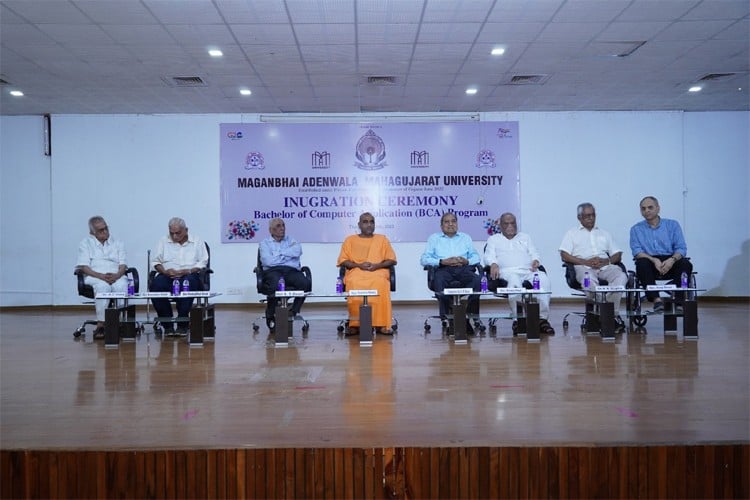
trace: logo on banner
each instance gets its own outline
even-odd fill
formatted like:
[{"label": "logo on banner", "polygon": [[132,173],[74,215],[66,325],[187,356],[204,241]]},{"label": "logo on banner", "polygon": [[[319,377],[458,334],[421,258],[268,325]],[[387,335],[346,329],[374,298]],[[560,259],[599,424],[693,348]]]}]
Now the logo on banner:
[{"label": "logo on banner", "polygon": [[256,169],[261,170],[265,169],[264,157],[261,153],[257,152],[251,152],[247,154],[245,162],[245,169],[250,170]]},{"label": "logo on banner", "polygon": [[410,164],[411,168],[429,168],[429,152],[425,151],[415,151],[417,150],[411,152],[410,159]]},{"label": "logo on banner", "polygon": [[355,154],[357,160],[354,165],[363,170],[376,170],[381,169],[388,164],[385,161],[386,154],[384,142],[371,128],[360,138],[357,144]]},{"label": "logo on banner", "polygon": [[476,167],[479,168],[486,168],[484,167],[495,168],[496,166],[495,159],[495,155],[493,151],[489,150],[481,150],[477,155],[477,160]]},{"label": "logo on banner", "polygon": [[499,127],[497,133],[497,137],[500,138],[511,138],[513,137],[510,129]]},{"label": "logo on banner", "polygon": [[244,220],[233,220],[228,223],[226,227],[226,233],[225,235],[227,240],[250,240],[254,238],[259,229],[259,225],[253,220],[248,221],[243,219]]},{"label": "logo on banner", "polygon": [[243,138],[243,134],[242,131],[229,131],[231,132],[227,132],[227,138],[231,140],[239,140]]},{"label": "logo on banner", "polygon": [[326,169],[330,168],[331,158],[330,153],[326,151],[320,152],[316,151],[311,154],[312,168],[315,169]]}]

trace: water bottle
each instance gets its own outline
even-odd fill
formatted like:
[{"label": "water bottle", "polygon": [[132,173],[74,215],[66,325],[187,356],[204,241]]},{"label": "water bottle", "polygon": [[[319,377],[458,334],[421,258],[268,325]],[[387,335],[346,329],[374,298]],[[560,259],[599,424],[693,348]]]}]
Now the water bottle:
[{"label": "water bottle", "polygon": [[336,280],[335,290],[336,294],[342,294],[344,290],[344,286],[342,278],[339,275]]},{"label": "water bottle", "polygon": [[182,292],[189,292],[190,290],[190,284],[188,279],[186,278],[185,278],[182,283]]},{"label": "water bottle", "polygon": [[535,290],[539,290],[540,288],[540,284],[539,275],[536,271],[533,276],[532,284],[532,288]]},{"label": "water bottle", "polygon": [[681,288],[688,288],[688,276],[686,272],[682,272],[681,277]]},{"label": "water bottle", "polygon": [[132,277],[133,276],[128,276],[127,285],[127,295],[130,296],[134,296],[135,294],[135,288],[134,281]]},{"label": "water bottle", "polygon": [[280,277],[278,281],[278,285],[277,290],[280,291],[285,291],[285,280],[283,276],[281,277]]},{"label": "water bottle", "polygon": [[172,296],[176,296],[180,295],[180,281],[177,277],[173,280],[172,287]]},{"label": "water bottle", "polygon": [[590,276],[588,271],[587,270],[584,274],[583,287],[584,289],[588,289],[590,286]]},{"label": "water bottle", "polygon": [[488,281],[486,273],[483,273],[483,274],[480,281],[480,291],[485,294],[488,290]]}]

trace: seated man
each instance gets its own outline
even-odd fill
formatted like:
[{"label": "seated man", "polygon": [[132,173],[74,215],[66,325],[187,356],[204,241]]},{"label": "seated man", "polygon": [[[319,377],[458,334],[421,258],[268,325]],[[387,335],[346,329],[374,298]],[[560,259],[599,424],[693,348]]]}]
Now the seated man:
[{"label": "seated man", "polygon": [[[484,261],[486,265],[490,265],[490,272],[488,288],[492,291],[500,286],[499,279],[504,279],[509,287],[522,287],[524,281],[532,282],[535,272],[538,276],[541,290],[551,291],[550,279],[545,272],[539,270],[539,254],[528,234],[517,232],[517,224],[515,215],[511,213],[503,213],[496,222],[502,233],[494,234],[488,238],[484,254]],[[545,294],[537,296],[540,306],[540,332],[552,335],[555,333],[548,320],[549,314],[550,295]],[[516,313],[519,295],[508,295],[512,315]],[[515,334],[517,327],[517,322],[513,321],[513,328]]]},{"label": "seated man", "polygon": [[[390,297],[390,273],[389,268],[397,264],[396,255],[389,241],[384,235],[374,234],[375,224],[373,214],[366,212],[360,215],[358,225],[361,234],[352,235],[346,238],[343,243],[337,261],[337,266],[343,266],[346,270],[344,281],[347,290],[369,290],[374,289],[378,291],[378,296],[368,297],[368,302],[372,307],[372,325],[377,328],[378,333],[392,335],[392,307]],[[350,324],[349,334],[359,334],[359,308],[363,301],[363,297],[351,297],[347,298]]]},{"label": "seated man", "polygon": [[[203,287],[199,273],[207,266],[208,256],[205,244],[200,238],[188,235],[188,229],[184,220],[175,216],[168,223],[169,234],[158,241],[156,251],[152,258],[152,267],[157,273],[152,282],[151,291],[172,291],[173,280],[178,279],[181,283],[187,278],[191,291],[201,291]],[[189,321],[187,320],[194,298],[176,298],[177,314],[180,319],[177,323],[177,334],[187,334]],[[172,318],[172,308],[168,298],[153,298],[152,302],[159,318]],[[161,322],[165,329],[165,333],[173,333],[175,329],[171,321]]]},{"label": "seated man", "polygon": [[[598,285],[600,279],[606,280],[610,286],[625,286],[627,282],[627,276],[617,264],[621,261],[622,252],[613,240],[610,234],[596,226],[596,215],[594,206],[590,203],[580,203],[577,208],[577,215],[580,225],[571,229],[565,234],[559,249],[563,261],[574,264],[577,279],[580,283],[584,283],[584,275],[588,271],[591,287]],[[611,292],[606,294],[606,300],[614,303],[616,328],[619,332],[624,331],[625,325],[619,314],[622,292]]]},{"label": "seated man", "polygon": [[[640,210],[644,220],[637,223],[630,228],[630,247],[635,260],[637,277],[643,287],[655,284],[657,279],[670,281],[679,286],[682,273],[690,276],[693,268],[691,262],[684,258],[687,252],[687,248],[679,222],[670,219],[660,218],[660,207],[657,199],[651,195],[642,199],[640,203]],[[646,291],[646,298],[653,302],[654,311],[663,311],[663,303],[657,291]],[[684,293],[677,292],[676,297],[677,301],[684,301]]]},{"label": "seated man", "polygon": [[[442,232],[432,234],[428,239],[425,251],[421,257],[420,262],[421,266],[431,266],[436,267],[434,278],[433,292],[440,293],[451,283],[459,284],[458,288],[469,287],[476,291],[480,291],[480,277],[475,271],[475,267],[480,261],[480,257],[473,245],[471,238],[467,234],[458,232],[458,224],[456,215],[450,212],[442,215],[440,224]],[[452,299],[448,296],[439,296],[440,315],[443,319],[452,310],[451,303]],[[479,295],[470,295],[466,313],[479,315]],[[473,329],[467,318],[467,333],[473,334]]]},{"label": "seated man", "polygon": [[[126,256],[124,244],[110,236],[107,223],[100,215],[89,218],[88,224],[90,234],[79,245],[77,263],[77,268],[85,275],[84,282],[93,287],[96,294],[111,292],[127,292],[126,263]],[[97,324],[93,335],[94,339],[104,339],[104,329],[105,311],[107,304],[107,300],[96,300],[95,305]]]},{"label": "seated man", "polygon": [[[269,228],[270,236],[260,242],[259,247],[260,260],[263,271],[262,279],[264,288],[270,291],[277,290],[279,279],[283,277],[285,282],[285,287],[290,290],[302,290],[309,293],[313,287],[311,281],[302,273],[300,259],[302,252],[301,244],[293,238],[285,235],[285,221],[280,218],[274,218],[269,221]],[[275,311],[278,300],[273,296],[268,298],[265,315],[268,327],[273,328],[275,324]],[[290,316],[294,317],[300,313],[305,297],[295,297],[293,303]]]}]

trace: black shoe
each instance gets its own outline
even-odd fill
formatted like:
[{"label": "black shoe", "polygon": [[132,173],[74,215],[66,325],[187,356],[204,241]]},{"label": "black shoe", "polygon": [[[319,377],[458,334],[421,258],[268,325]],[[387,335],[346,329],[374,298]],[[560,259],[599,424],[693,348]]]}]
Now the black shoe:
[{"label": "black shoe", "polygon": [[274,331],[275,329],[275,318],[266,318],[266,323],[269,330]]},{"label": "black shoe", "polygon": [[105,338],[105,334],[104,327],[98,327],[94,330],[93,335],[93,339],[96,340],[104,339]]},{"label": "black shoe", "polygon": [[514,336],[517,336],[519,327],[518,326],[518,321],[514,320],[512,323],[512,332]]},{"label": "black shoe", "polygon": [[181,336],[185,336],[187,335],[189,330],[188,326],[184,325],[179,325],[176,330],[176,335]]}]

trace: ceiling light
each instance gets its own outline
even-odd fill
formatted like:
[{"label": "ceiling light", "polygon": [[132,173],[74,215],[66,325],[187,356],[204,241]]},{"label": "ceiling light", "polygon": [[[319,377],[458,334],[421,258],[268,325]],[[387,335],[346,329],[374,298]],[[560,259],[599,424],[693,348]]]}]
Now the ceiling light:
[{"label": "ceiling light", "polygon": [[223,52],[220,50],[216,49],[212,49],[208,51],[209,55],[213,57],[221,57],[223,56]]},{"label": "ceiling light", "polygon": [[16,90],[12,90],[9,92],[11,96],[18,97],[24,96],[23,92],[21,91]]},{"label": "ceiling light", "polygon": [[700,86],[693,86],[689,88],[689,92],[698,92],[702,90],[702,87]]},{"label": "ceiling light", "polygon": [[495,56],[499,56],[504,54],[505,52],[505,48],[499,47],[495,48],[493,48],[491,52],[491,55]]},{"label": "ceiling light", "polygon": [[473,87],[469,87],[471,88],[467,88],[465,92],[468,95],[475,95],[478,91],[478,89]]},{"label": "ceiling light", "polygon": [[248,96],[252,94],[252,91],[248,89],[240,89],[240,94],[244,96]]}]

